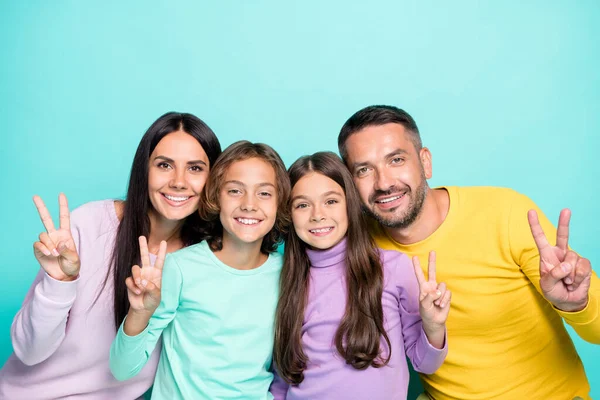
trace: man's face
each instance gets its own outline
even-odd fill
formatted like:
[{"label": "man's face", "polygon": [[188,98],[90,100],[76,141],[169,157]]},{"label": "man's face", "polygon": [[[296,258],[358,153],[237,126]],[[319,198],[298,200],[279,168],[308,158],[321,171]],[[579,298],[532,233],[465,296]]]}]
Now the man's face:
[{"label": "man's face", "polygon": [[348,165],[360,194],[364,209],[383,226],[394,229],[405,228],[411,225],[419,215],[426,197],[428,187],[426,179],[431,178],[431,157],[428,149],[424,148],[418,152],[411,140],[410,133],[400,124],[391,123],[377,126],[369,126],[351,135],[346,142]]}]

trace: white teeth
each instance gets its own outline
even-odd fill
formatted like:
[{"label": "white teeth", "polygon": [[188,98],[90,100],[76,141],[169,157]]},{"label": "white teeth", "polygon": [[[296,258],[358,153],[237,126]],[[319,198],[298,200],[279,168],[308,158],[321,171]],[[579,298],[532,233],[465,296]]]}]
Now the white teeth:
[{"label": "white teeth", "polygon": [[323,228],[308,230],[312,233],[325,233],[330,231],[334,228],[332,227],[326,227],[328,228]]},{"label": "white teeth", "polygon": [[237,218],[237,222],[238,221],[243,224],[247,225],[251,225],[259,223],[260,221],[256,219],[241,218]]},{"label": "white teeth", "polygon": [[181,202],[188,200],[191,197],[189,196],[185,197],[181,197],[166,195],[167,194],[163,195],[168,199],[172,201]]},{"label": "white teeth", "polygon": [[385,199],[375,201],[378,203],[387,203],[398,199],[402,197],[403,196],[395,196]]}]

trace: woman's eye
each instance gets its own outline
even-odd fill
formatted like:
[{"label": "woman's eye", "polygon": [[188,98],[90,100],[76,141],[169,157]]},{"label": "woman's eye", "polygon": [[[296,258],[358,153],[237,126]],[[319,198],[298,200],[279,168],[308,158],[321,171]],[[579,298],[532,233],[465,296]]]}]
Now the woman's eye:
[{"label": "woman's eye", "polygon": [[190,169],[191,171],[196,172],[201,172],[205,170],[200,166],[196,165],[195,166],[191,166]]},{"label": "woman's eye", "polygon": [[157,166],[162,169],[169,169],[171,168],[170,164],[169,164],[165,162],[160,162]]}]

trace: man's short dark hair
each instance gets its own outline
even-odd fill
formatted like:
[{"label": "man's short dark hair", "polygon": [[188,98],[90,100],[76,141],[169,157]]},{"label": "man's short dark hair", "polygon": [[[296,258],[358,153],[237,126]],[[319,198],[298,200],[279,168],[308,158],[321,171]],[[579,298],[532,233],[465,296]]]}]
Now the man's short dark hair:
[{"label": "man's short dark hair", "polygon": [[367,127],[394,123],[402,125],[410,135],[410,139],[418,152],[422,147],[422,143],[419,131],[415,121],[408,113],[401,109],[393,106],[383,105],[371,105],[360,110],[350,117],[343,126],[338,137],[338,147],[340,155],[346,164],[348,164],[346,143],[349,137],[353,134]]}]

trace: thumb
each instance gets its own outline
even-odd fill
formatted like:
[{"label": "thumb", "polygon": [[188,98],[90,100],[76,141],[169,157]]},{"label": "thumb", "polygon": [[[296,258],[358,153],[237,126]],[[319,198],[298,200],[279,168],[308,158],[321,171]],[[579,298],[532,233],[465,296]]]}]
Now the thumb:
[{"label": "thumb", "polygon": [[557,266],[551,269],[546,273],[542,274],[541,280],[553,286],[560,281],[569,275],[572,269],[571,265],[567,263],[562,263]]},{"label": "thumb", "polygon": [[60,242],[57,247],[60,256],[70,263],[74,264],[78,264],[79,262],[79,257],[76,251],[71,250],[65,243],[66,242]]}]

